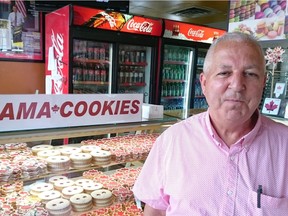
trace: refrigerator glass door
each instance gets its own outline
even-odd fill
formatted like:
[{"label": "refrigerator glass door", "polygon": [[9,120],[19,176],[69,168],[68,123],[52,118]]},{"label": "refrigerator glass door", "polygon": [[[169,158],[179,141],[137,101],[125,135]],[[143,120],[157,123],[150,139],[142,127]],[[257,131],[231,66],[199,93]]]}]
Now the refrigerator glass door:
[{"label": "refrigerator glass door", "polygon": [[150,47],[133,45],[119,44],[119,66],[117,74],[118,86],[117,93],[143,93],[143,102],[147,103],[149,102],[150,76],[151,60],[151,56],[152,48]]},{"label": "refrigerator glass door", "polygon": [[192,48],[179,46],[168,45],[164,45],[164,59],[162,69],[162,78],[161,95],[161,99],[160,104],[164,106],[164,110],[168,111],[179,111],[183,117],[187,117],[190,104],[191,87],[192,71],[192,63],[194,51]]},{"label": "refrigerator glass door", "polygon": [[73,63],[72,67],[73,71],[73,93],[78,93],[82,94],[89,93],[102,93],[104,94],[111,93],[112,67],[111,68],[112,52],[112,44],[85,40],[73,39]]},{"label": "refrigerator glass door", "polygon": [[208,104],[207,103],[200,84],[200,79],[199,81],[200,74],[203,70],[203,66],[205,57],[207,52],[207,49],[199,49],[198,51],[197,66],[195,84],[194,82],[195,88],[194,103],[193,107],[195,108],[193,109],[206,109],[208,108]]}]

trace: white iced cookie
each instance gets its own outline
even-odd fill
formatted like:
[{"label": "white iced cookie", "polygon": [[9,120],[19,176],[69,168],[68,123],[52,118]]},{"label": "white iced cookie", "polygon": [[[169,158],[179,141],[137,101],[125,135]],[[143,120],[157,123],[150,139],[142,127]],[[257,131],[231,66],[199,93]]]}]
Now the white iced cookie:
[{"label": "white iced cookie", "polygon": [[76,194],[79,194],[83,192],[85,190],[80,186],[69,186],[71,187],[67,187],[62,190],[62,192],[63,198],[68,199],[70,199],[70,197]]},{"label": "white iced cookie", "polygon": [[98,146],[94,145],[83,145],[80,147],[82,150],[82,152],[87,153],[89,153],[94,150],[100,150],[102,149]]},{"label": "white iced cookie", "polygon": [[52,183],[54,186],[55,182],[62,180],[66,180],[69,178],[65,176],[54,176],[50,178],[49,179],[49,183]]},{"label": "white iced cookie", "polygon": [[70,155],[74,153],[80,153],[82,152],[81,148],[77,147],[72,147],[68,146],[66,147],[62,147],[64,148],[60,149],[61,155],[69,156]]},{"label": "white iced cookie", "polygon": [[95,205],[97,207],[103,207],[111,205],[113,201],[112,192],[108,190],[104,189],[100,189],[92,192],[91,195],[93,199],[93,205]]},{"label": "white iced cookie", "polygon": [[45,191],[39,194],[38,196],[41,200],[43,203],[47,203],[48,201],[53,200],[59,198],[61,198],[61,193],[59,191],[55,190],[48,190],[50,191]]},{"label": "white iced cookie", "polygon": [[55,215],[60,216],[58,215],[65,216],[70,216],[71,214],[72,209],[70,201],[66,199],[61,198],[57,198],[57,199],[52,200],[48,202],[47,202],[45,206],[49,213],[49,215]]},{"label": "white iced cookie", "polygon": [[53,190],[54,186],[53,188],[53,184],[49,183],[42,182],[38,183],[35,183],[31,186],[30,193],[31,194],[35,196],[37,196],[41,193],[45,191]]},{"label": "white iced cookie", "polygon": [[43,158],[48,158],[50,156],[55,156],[60,155],[60,151],[53,149],[49,150],[44,150],[37,152],[37,156]]},{"label": "white iced cookie", "polygon": [[31,149],[33,154],[36,155],[38,155],[36,154],[40,151],[46,150],[50,150],[54,148],[52,145],[36,145],[38,146],[33,146]]},{"label": "white iced cookie", "polygon": [[64,188],[73,186],[75,183],[73,180],[69,179],[64,179],[62,180],[56,181],[54,184],[55,189],[59,191],[62,191]]},{"label": "white iced cookie", "polygon": [[79,193],[81,194],[76,194],[70,197],[70,201],[72,206],[72,210],[76,212],[81,212],[88,211],[93,208],[92,199],[91,195],[84,193]]}]

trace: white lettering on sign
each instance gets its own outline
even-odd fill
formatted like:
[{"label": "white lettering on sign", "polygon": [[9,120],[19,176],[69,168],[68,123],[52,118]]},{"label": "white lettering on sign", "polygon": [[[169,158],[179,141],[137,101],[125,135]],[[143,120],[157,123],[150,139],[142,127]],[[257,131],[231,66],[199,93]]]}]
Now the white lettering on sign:
[{"label": "white lettering on sign", "polygon": [[204,30],[198,29],[200,30],[193,30],[191,27],[188,31],[188,36],[198,37],[199,38],[203,38],[204,36]]},{"label": "white lettering on sign", "polygon": [[127,28],[128,30],[139,31],[137,32],[151,33],[153,29],[153,23],[147,21],[141,22],[135,22],[134,19],[132,19],[128,21]]}]

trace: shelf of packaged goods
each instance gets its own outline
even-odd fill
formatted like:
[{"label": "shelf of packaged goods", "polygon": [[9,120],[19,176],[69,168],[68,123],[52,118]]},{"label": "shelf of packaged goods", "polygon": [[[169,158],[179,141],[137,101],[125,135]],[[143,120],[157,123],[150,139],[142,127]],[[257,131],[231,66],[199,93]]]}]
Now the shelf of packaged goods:
[{"label": "shelf of packaged goods", "polygon": [[162,119],[156,119],[150,120],[144,119],[138,122],[133,122],[109,124],[96,125],[76,127],[57,128],[49,129],[43,129],[20,131],[0,132],[0,144],[13,143],[30,142],[47,140],[69,138],[73,138],[80,137],[101,135],[105,134],[120,133],[135,131],[155,130],[168,127],[166,125],[171,125],[178,120],[170,117],[166,117]]},{"label": "shelf of packaged goods", "polygon": [[[31,178],[24,178],[18,179],[22,181],[23,181],[24,185],[30,185],[36,181],[46,179],[48,180],[50,177],[62,175],[69,176],[73,176],[73,178],[77,177],[81,177],[83,174],[83,172],[93,169],[95,169],[103,172],[107,172],[107,170],[114,170],[120,167],[124,167],[127,165],[125,164],[136,162],[140,163],[144,163],[144,162],[146,158],[140,158],[136,159],[132,159],[123,161],[112,161],[108,164],[104,165],[92,165],[85,168],[77,169],[71,168],[68,170],[63,171],[55,173],[56,172],[51,172],[47,171],[45,174],[36,176]],[[1,182],[0,185],[4,185],[3,184],[15,182],[15,180],[10,180],[12,181],[5,182]]]},{"label": "shelf of packaged goods", "polygon": [[109,82],[94,81],[73,81],[73,84],[76,85],[101,85],[108,86],[109,84]]},{"label": "shelf of packaged goods", "polygon": [[183,79],[178,80],[177,78],[177,80],[173,79],[163,79],[162,82],[165,83],[176,83],[174,82],[179,83],[183,83],[187,81],[185,80],[181,80]]},{"label": "shelf of packaged goods", "polygon": [[187,65],[188,63],[184,61],[174,61],[170,60],[172,61],[164,60],[164,64],[168,64],[181,65]]},{"label": "shelf of packaged goods", "polygon": [[120,85],[119,83],[120,87],[127,87],[131,86],[136,87],[142,87],[146,86],[146,83],[120,83]]},{"label": "shelf of packaged goods", "polygon": [[121,62],[118,64],[122,65],[127,66],[147,66],[148,65],[147,62]]},{"label": "shelf of packaged goods", "polygon": [[103,64],[110,64],[110,61],[107,60],[93,59],[77,58],[75,58],[74,57],[73,62],[82,63],[88,63]]}]

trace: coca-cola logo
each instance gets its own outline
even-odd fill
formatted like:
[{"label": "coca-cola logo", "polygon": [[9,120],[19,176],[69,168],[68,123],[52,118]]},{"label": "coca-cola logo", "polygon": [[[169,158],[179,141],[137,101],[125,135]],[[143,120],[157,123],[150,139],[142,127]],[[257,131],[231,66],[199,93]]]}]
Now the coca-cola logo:
[{"label": "coca-cola logo", "polygon": [[53,29],[50,30],[52,31],[51,38],[52,46],[54,49],[54,57],[56,60],[56,75],[55,73],[54,75],[52,71],[53,87],[53,89],[55,94],[61,94],[63,91],[63,84],[64,80],[63,71],[64,65],[63,61],[64,53],[64,35],[62,34],[57,33],[56,35],[53,30]]},{"label": "coca-cola logo", "polygon": [[203,38],[204,36],[204,30],[198,29],[200,30],[193,30],[191,27],[188,31],[188,36],[198,37],[199,38]]},{"label": "coca-cola logo", "polygon": [[147,21],[141,22],[137,22],[133,19],[129,20],[129,21],[127,25],[127,29],[130,30],[146,33],[151,33],[153,29],[153,23]]},{"label": "coca-cola logo", "polygon": [[104,11],[99,13],[101,14],[101,15],[105,17],[105,18],[108,22],[110,26],[110,28],[112,28],[116,27],[116,22],[114,18],[105,12]]}]

